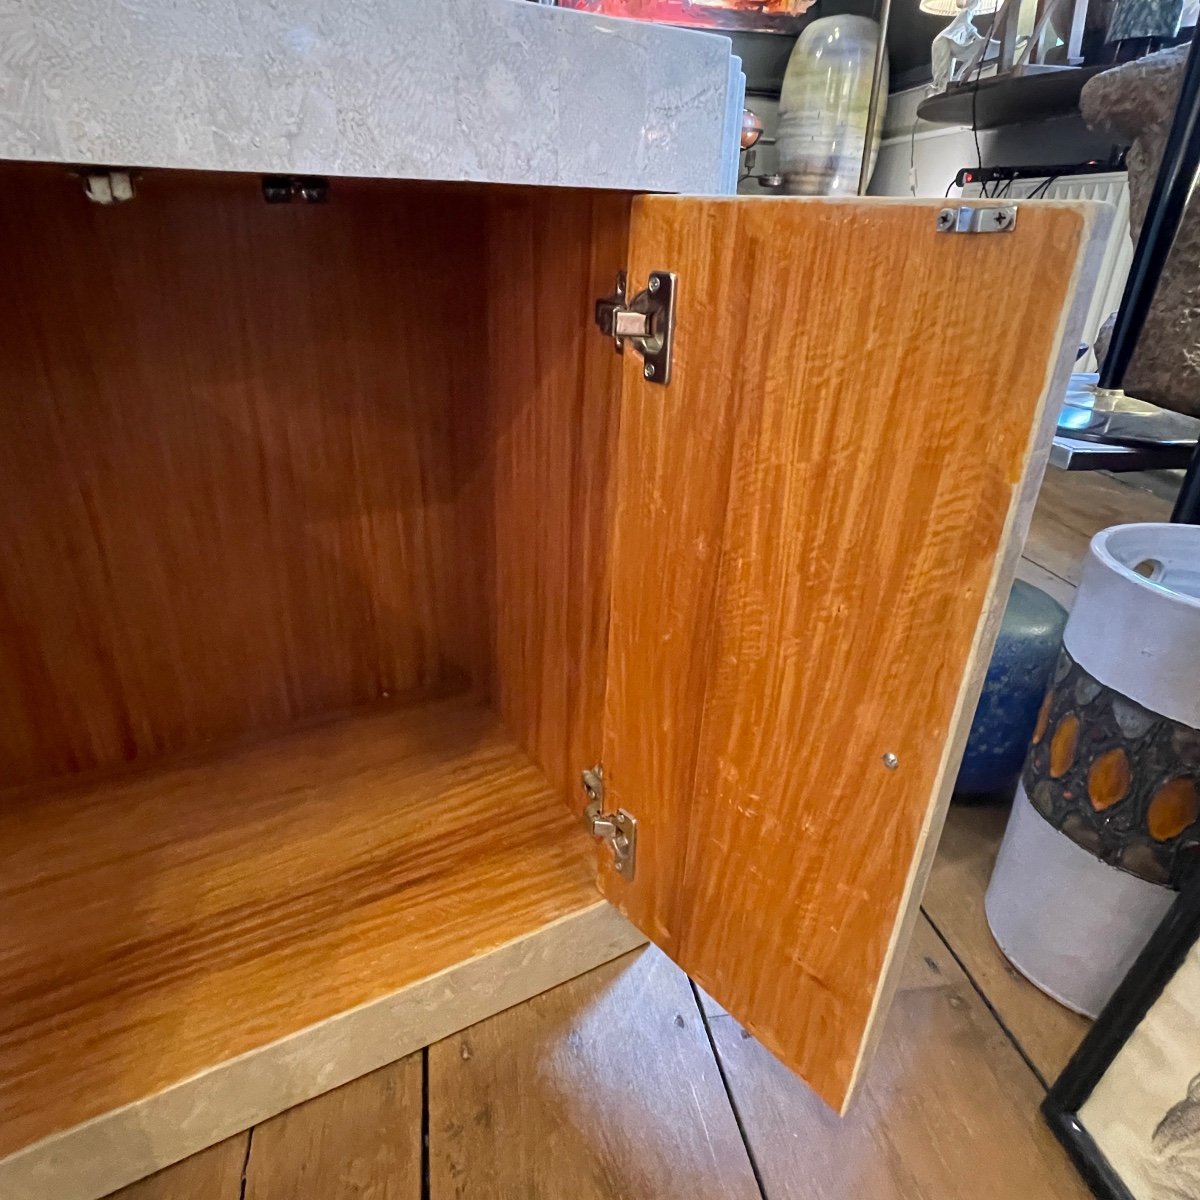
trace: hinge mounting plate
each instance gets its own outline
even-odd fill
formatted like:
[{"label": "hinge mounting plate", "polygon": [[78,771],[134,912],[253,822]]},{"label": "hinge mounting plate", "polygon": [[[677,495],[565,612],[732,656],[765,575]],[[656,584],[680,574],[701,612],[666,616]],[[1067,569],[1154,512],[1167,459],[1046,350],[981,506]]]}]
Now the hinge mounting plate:
[{"label": "hinge mounting plate", "polygon": [[936,232],[976,234],[1013,232],[1017,218],[1017,208],[1016,204],[998,205],[984,205],[963,204],[945,207],[939,211],[936,220]]},{"label": "hinge mounting plate", "polygon": [[633,880],[636,866],[637,820],[623,808],[611,813],[604,813],[604,785],[602,764],[582,771],[582,785],[588,800],[584,813],[584,820],[591,834],[608,842],[613,851],[616,873],[626,880]]},{"label": "hinge mounting plate", "polygon": [[650,383],[663,386],[669,382],[671,371],[677,277],[673,272],[651,271],[647,287],[627,302],[627,276],[623,271],[618,274],[614,294],[596,301],[595,321],[602,333],[613,338],[618,353],[623,353],[627,341],[643,358],[643,377]]}]

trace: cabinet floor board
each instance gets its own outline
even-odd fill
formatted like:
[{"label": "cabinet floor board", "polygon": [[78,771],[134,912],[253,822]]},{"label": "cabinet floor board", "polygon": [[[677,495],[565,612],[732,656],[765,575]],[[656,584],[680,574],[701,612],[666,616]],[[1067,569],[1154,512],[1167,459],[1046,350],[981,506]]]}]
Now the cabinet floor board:
[{"label": "cabinet floor board", "polygon": [[570,913],[596,907],[592,843],[490,710],[471,698],[453,696],[363,710],[268,741],[133,774],[0,797],[0,906],[5,914],[0,964],[0,1154],[167,1088],[195,1073],[506,945]]}]

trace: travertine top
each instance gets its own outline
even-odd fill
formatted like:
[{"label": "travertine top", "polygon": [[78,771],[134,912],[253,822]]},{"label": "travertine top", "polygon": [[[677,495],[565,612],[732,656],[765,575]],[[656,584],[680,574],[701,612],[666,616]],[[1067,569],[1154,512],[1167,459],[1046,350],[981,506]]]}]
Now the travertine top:
[{"label": "travertine top", "polygon": [[19,0],[0,14],[0,158],[118,165],[531,183],[694,192],[730,191],[736,156],[733,114],[741,105],[739,65],[726,38],[508,0]]}]

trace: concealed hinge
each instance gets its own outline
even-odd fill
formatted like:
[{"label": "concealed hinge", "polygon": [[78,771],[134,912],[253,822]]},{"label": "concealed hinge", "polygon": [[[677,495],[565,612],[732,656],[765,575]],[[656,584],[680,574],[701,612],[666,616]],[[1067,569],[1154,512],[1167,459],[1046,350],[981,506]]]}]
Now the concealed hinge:
[{"label": "concealed hinge", "polygon": [[1016,205],[963,205],[941,208],[936,219],[936,231],[941,232],[977,234],[1012,232],[1015,228],[1017,213]]},{"label": "concealed hinge", "polygon": [[595,321],[602,333],[613,338],[617,352],[622,354],[627,341],[644,358],[643,377],[652,384],[665,385],[670,380],[675,312],[676,275],[670,272],[652,271],[649,277],[647,288],[626,302],[626,272],[618,273],[614,295],[597,300],[595,308]]},{"label": "concealed hinge", "polygon": [[582,772],[582,785],[588,800],[584,813],[585,823],[593,836],[607,841],[613,852],[616,872],[623,878],[629,880],[634,878],[636,862],[637,820],[622,808],[614,813],[604,813],[604,786],[602,765],[598,764]]}]

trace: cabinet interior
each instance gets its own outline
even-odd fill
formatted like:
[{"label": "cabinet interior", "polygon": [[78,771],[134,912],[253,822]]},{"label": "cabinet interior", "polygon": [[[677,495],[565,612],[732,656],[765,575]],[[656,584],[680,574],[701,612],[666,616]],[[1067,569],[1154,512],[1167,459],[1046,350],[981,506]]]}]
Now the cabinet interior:
[{"label": "cabinet interior", "polygon": [[628,195],[333,179],[327,203],[266,204],[259,177],[143,171],[131,203],[96,206],[64,166],[0,168],[0,237],[6,269],[0,323],[0,865],[5,934],[0,952],[0,1156],[594,903],[593,847],[572,815],[579,769],[598,756],[605,673],[609,507],[620,361],[591,325],[592,305],[624,263]]}]

